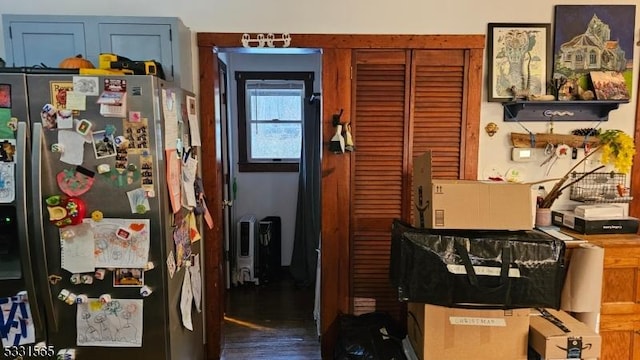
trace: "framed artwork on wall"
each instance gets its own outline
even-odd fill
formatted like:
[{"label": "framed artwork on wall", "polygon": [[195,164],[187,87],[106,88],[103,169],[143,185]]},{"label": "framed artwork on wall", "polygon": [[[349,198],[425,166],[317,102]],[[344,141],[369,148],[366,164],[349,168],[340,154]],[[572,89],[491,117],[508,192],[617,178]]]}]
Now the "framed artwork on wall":
[{"label": "framed artwork on wall", "polygon": [[488,59],[488,102],[503,102],[511,100],[516,97],[532,95],[546,95],[547,80],[551,73],[551,36],[549,23],[488,23],[488,43],[487,47]]},{"label": "framed artwork on wall", "polygon": [[623,77],[627,90],[627,95],[631,93],[631,87],[633,75],[633,60],[635,17],[635,5],[555,5],[554,32],[554,51],[553,78],[566,80],[567,84],[572,88],[572,93],[559,93],[559,100],[570,100],[582,90],[591,90],[588,74],[593,73],[598,77],[602,71],[607,74],[620,73],[614,76],[619,84],[619,76]]}]

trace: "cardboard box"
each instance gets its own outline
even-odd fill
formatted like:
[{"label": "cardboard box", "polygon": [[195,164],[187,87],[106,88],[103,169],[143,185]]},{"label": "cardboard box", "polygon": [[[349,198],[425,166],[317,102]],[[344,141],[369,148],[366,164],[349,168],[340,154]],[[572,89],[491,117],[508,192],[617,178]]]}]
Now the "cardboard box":
[{"label": "cardboard box", "polygon": [[[596,359],[600,358],[601,348],[601,337],[586,325],[562,310],[545,309],[552,317],[553,322],[544,317],[536,310],[532,311],[529,333],[529,345],[540,355],[546,360],[583,359]],[[554,322],[559,323],[559,327]]]},{"label": "cardboard box", "polygon": [[531,309],[496,310],[468,309],[451,308],[419,303],[408,303],[408,312],[407,327],[409,340],[419,359],[424,360],[459,360],[463,359],[486,360],[526,360],[530,315]]},{"label": "cardboard box", "polygon": [[431,152],[427,151],[423,155],[413,158],[413,182],[412,186],[413,200],[413,226],[420,228],[445,229],[479,229],[502,230],[532,230],[535,211],[535,195],[532,191],[531,185],[502,182],[494,182],[470,180],[452,180],[432,179],[431,158]]},{"label": "cardboard box", "polygon": [[567,227],[581,234],[616,234],[637,233],[639,222],[638,218],[628,217],[617,219],[586,219],[576,216],[572,211],[552,211],[552,222],[554,225]]}]

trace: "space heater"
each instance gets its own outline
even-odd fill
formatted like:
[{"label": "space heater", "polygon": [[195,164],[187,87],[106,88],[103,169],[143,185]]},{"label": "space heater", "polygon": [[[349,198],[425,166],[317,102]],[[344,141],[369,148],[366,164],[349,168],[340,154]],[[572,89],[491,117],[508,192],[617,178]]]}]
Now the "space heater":
[{"label": "space heater", "polygon": [[237,222],[236,241],[236,270],[233,277],[234,283],[238,283],[242,284],[246,282],[254,282],[257,286],[260,282],[256,273],[258,259],[256,250],[258,223],[254,215],[245,215]]}]

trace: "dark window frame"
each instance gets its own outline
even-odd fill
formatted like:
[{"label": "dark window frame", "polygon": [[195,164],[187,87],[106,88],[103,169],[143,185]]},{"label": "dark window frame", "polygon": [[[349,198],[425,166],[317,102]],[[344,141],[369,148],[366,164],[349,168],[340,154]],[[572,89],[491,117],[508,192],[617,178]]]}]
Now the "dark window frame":
[{"label": "dark window frame", "polygon": [[[305,86],[304,93],[305,101],[311,97],[313,93],[314,72],[264,72],[236,71],[235,75],[237,87],[237,103],[238,125],[238,147],[239,159],[238,168],[239,172],[299,172],[299,161],[291,162],[291,161],[279,163],[277,162],[253,162],[249,160],[248,151],[246,101],[246,80],[291,80],[304,81]],[[304,129],[304,110],[303,112],[302,125]]]}]

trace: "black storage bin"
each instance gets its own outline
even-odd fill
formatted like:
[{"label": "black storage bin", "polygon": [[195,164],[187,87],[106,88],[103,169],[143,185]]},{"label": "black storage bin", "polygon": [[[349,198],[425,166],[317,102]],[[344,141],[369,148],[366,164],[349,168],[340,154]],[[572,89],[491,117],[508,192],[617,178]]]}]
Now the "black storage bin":
[{"label": "black storage bin", "polygon": [[564,257],[566,243],[539,231],[432,230],[415,228],[396,219],[392,226],[390,277],[393,285],[397,287],[400,300],[452,307],[503,308],[549,307],[558,310],[566,271]]},{"label": "black storage bin", "polygon": [[266,283],[276,281],[280,279],[281,271],[281,218],[277,216],[269,216],[262,219],[259,223],[259,239],[258,243],[259,259],[259,271],[261,282]]}]

